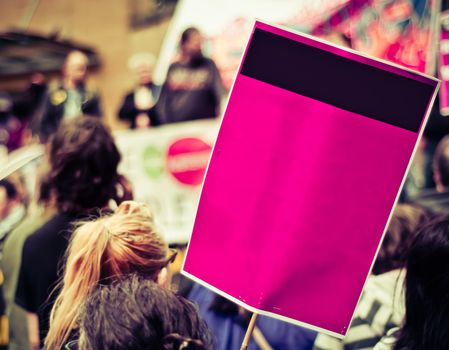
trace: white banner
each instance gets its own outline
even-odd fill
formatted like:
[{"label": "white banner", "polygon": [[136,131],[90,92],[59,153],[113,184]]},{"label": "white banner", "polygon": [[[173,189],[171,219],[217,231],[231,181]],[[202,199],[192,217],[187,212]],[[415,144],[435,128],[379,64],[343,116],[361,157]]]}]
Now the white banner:
[{"label": "white banner", "polygon": [[217,135],[219,124],[218,120],[203,120],[176,124],[171,124],[152,129],[118,131],[114,133],[115,141],[122,155],[122,160],[119,167],[119,172],[127,177],[133,186],[134,200],[148,203],[155,212],[156,219],[169,243],[186,243],[190,236],[194,221],[202,182],[213,144]]}]

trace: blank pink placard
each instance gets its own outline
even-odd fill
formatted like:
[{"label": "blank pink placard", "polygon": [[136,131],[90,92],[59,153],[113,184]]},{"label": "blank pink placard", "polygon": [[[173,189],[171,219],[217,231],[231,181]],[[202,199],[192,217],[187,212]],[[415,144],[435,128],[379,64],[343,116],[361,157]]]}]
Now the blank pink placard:
[{"label": "blank pink placard", "polygon": [[[187,275],[250,308],[259,312],[341,335],[346,333],[422,127],[425,116],[438,85],[436,80],[380,62],[257,22],[231,94],[209,165],[203,187],[193,232],[183,270]],[[415,104],[406,114],[400,105],[412,98]],[[389,93],[399,85],[404,95],[391,99]]]}]

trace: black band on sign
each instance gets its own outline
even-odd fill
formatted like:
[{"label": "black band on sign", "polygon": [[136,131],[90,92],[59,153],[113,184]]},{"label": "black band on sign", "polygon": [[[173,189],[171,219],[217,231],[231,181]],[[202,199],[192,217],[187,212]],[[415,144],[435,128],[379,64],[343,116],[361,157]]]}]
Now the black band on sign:
[{"label": "black band on sign", "polygon": [[258,29],[255,29],[241,69],[241,74],[287,90],[352,112],[415,132],[418,131],[430,100],[434,92],[434,88],[430,85],[374,67],[348,59],[308,45]]}]

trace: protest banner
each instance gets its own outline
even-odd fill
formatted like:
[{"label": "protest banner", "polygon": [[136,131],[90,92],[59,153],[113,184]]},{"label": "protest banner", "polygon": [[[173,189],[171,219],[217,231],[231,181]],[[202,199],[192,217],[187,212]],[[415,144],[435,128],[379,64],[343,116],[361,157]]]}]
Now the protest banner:
[{"label": "protest banner", "polygon": [[338,33],[343,34],[350,39],[351,48],[378,58],[384,59],[418,71],[433,75],[435,71],[438,24],[437,18],[441,5],[441,0],[351,0],[347,4],[337,11],[310,32],[315,35],[322,36]]},{"label": "protest banner", "polygon": [[346,333],[390,216],[439,85],[438,80],[407,69],[280,28],[256,22],[230,96],[208,167],[192,234],[183,268],[184,274],[253,312],[274,317],[340,337]]},{"label": "protest banner", "polygon": [[234,78],[255,18],[285,26],[306,33],[311,33],[341,45],[343,37],[350,40],[353,49],[379,58],[388,60],[422,72],[433,74],[435,69],[436,45],[438,39],[433,33],[437,33],[437,14],[442,0],[316,0],[312,1],[304,0],[291,1],[287,0],[210,0],[206,2],[199,0],[179,0],[161,49],[154,76],[155,81],[160,84],[164,82],[169,64],[175,60],[182,31],[191,25],[199,28],[205,38],[204,53],[216,62],[226,88],[230,88]]},{"label": "protest banner", "polygon": [[114,138],[122,156],[118,171],[127,177],[133,187],[134,199],[138,201],[148,203],[154,211],[156,219],[169,243],[186,243],[192,230],[200,190],[213,142],[215,140],[218,129],[218,120],[202,120],[175,124],[141,130],[124,130],[114,132]]}]

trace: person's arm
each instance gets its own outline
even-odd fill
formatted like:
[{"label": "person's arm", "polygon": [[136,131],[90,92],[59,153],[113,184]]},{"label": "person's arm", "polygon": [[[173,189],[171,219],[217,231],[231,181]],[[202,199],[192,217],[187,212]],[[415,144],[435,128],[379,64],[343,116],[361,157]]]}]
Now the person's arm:
[{"label": "person's arm", "polygon": [[81,112],[86,115],[99,117],[103,117],[101,105],[101,96],[97,91],[93,90],[83,90],[83,89],[79,91],[82,99]]},{"label": "person's arm", "polygon": [[96,91],[94,97],[92,101],[92,105],[91,110],[87,114],[99,117],[103,117],[103,114],[101,106],[101,98],[100,96]]},{"label": "person's arm", "polygon": [[119,119],[122,120],[130,122],[131,124],[132,125],[138,113],[138,111],[135,107],[133,100],[133,94],[128,94],[125,98],[122,105],[119,110],[118,115]]},{"label": "person's arm", "polygon": [[152,110],[153,115],[149,114],[153,124],[153,117],[156,122],[154,125],[161,125],[169,123],[171,118],[169,110],[170,102],[170,96],[172,93],[169,85],[170,77],[172,73],[174,68],[174,63],[169,68],[164,82],[160,88],[160,91],[155,105]]},{"label": "person's arm", "polygon": [[33,313],[27,312],[28,335],[31,350],[40,350],[39,326],[38,318],[37,314]]},{"label": "person's arm", "polygon": [[40,118],[35,121],[36,125],[35,129],[41,141],[46,141],[50,134],[54,132],[56,128],[56,118],[57,110],[61,107],[53,105],[50,101],[50,95],[45,99],[43,110],[40,116]]},{"label": "person's arm", "polygon": [[225,102],[224,100],[226,96],[226,93],[220,73],[217,67],[213,61],[211,61],[212,66],[211,70],[213,79],[212,82],[212,90],[215,102],[216,102],[216,117],[220,116],[224,108],[224,104]]}]

